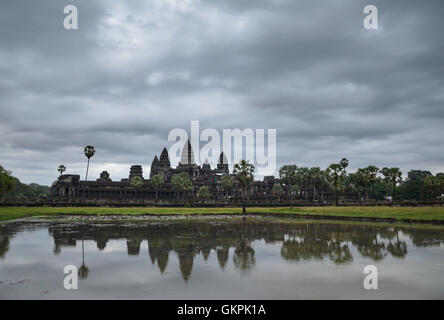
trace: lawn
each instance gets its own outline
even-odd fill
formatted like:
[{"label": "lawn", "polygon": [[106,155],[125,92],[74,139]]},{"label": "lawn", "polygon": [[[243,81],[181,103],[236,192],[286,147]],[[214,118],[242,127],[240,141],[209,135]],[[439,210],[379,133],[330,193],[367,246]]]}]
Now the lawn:
[{"label": "lawn", "polygon": [[[444,221],[444,207],[295,207],[291,208],[287,207],[268,208],[258,207],[247,208],[247,214],[271,214],[284,215],[319,216],[343,218],[354,218],[385,219],[427,221],[435,220]],[[33,216],[85,215],[130,215],[153,214],[163,215],[188,214],[237,214],[241,215],[242,208],[160,208],[152,207],[142,208],[130,207],[120,208],[96,207],[0,207],[0,221],[3,221]]]}]

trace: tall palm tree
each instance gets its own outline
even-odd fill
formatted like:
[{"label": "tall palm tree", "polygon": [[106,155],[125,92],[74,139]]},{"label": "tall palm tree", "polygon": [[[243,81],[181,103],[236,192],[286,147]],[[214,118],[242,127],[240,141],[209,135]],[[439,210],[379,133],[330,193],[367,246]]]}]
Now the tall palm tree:
[{"label": "tall palm tree", "polygon": [[173,187],[176,191],[177,199],[177,203],[179,200],[179,193],[182,193],[182,201],[183,199],[184,194],[192,190],[192,184],[188,174],[189,173],[183,172],[179,174],[174,174],[171,179],[171,183]]},{"label": "tall palm tree", "polygon": [[89,146],[91,145],[84,147],[84,153],[88,160],[87,165],[86,175],[85,180],[86,181],[88,176],[89,166],[90,158],[95,155],[95,150],[94,146]]},{"label": "tall palm tree", "polygon": [[313,201],[317,200],[318,192],[321,187],[322,181],[322,172],[320,168],[318,167],[313,167],[309,169],[309,175],[310,181],[312,185],[313,189]]},{"label": "tall palm tree", "polygon": [[233,188],[233,180],[232,176],[231,176],[227,174],[222,177],[221,181],[223,189],[227,192],[227,195],[231,195],[230,194]]},{"label": "tall palm tree", "polygon": [[362,188],[362,195],[365,195],[366,200],[368,200],[368,197],[367,186],[369,183],[369,176],[368,172],[366,168],[359,168],[355,174],[351,176],[352,180],[356,183],[357,186]]},{"label": "tall palm tree", "polygon": [[158,199],[158,191],[161,187],[164,182],[164,179],[162,175],[158,174],[157,174],[152,177],[151,182],[152,185],[155,190],[155,201],[157,205]]},{"label": "tall palm tree", "polygon": [[293,186],[297,183],[296,173],[297,169],[297,165],[285,165],[280,168],[279,173],[280,179],[283,184],[284,187],[288,197],[290,198],[290,194],[292,194],[292,190]]},{"label": "tall palm tree", "polygon": [[243,207],[242,212],[246,214],[246,203],[247,189],[249,184],[253,181],[254,177],[255,166],[248,161],[246,160],[241,160],[239,163],[234,165],[234,169],[233,172],[241,186],[243,197]]},{"label": "tall palm tree", "polygon": [[375,187],[375,185],[378,180],[378,176],[377,176],[379,172],[379,168],[373,165],[371,165],[364,169],[366,169],[366,171],[369,183],[371,185],[372,189],[373,198],[376,198]]},{"label": "tall palm tree", "polygon": [[401,182],[402,182],[402,173],[400,169],[396,167],[388,168],[384,167],[386,168],[381,169],[381,173],[384,175],[386,180],[391,182],[392,186],[392,195],[394,198],[396,190],[396,185]]},{"label": "tall palm tree", "polygon": [[296,170],[296,179],[298,182],[301,191],[302,190],[303,190],[306,202],[308,199],[308,186],[310,183],[310,179],[309,168],[305,167],[298,167]]},{"label": "tall palm tree", "polygon": [[66,167],[63,165],[59,165],[58,169],[57,169],[59,173],[60,171],[60,175],[64,174],[62,173],[66,171]]},{"label": "tall palm tree", "polygon": [[335,201],[336,207],[338,204],[338,200],[339,192],[341,191],[342,187],[342,183],[347,173],[346,172],[346,168],[348,165],[348,160],[344,157],[339,163],[335,163],[330,165],[327,169],[329,179],[335,195]]}]

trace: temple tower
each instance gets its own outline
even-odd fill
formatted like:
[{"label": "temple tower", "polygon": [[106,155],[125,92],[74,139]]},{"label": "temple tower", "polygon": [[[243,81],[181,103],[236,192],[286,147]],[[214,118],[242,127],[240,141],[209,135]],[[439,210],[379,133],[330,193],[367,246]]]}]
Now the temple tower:
[{"label": "temple tower", "polygon": [[195,164],[194,159],[194,153],[191,144],[189,140],[187,140],[182,150],[181,157],[181,164],[184,165],[190,165]]},{"label": "temple tower", "polygon": [[129,176],[129,178],[130,182],[132,178],[136,176],[138,176],[142,178],[143,180],[143,173],[142,166],[140,165],[133,165],[132,167],[131,165]]},{"label": "temple tower", "polygon": [[220,155],[219,160],[217,166],[217,172],[220,173],[224,173],[228,174],[229,172],[228,162],[227,158],[224,153],[223,151]]},{"label": "temple tower", "polygon": [[164,148],[160,156],[159,166],[163,169],[170,169],[171,167],[171,166],[167,149],[165,148]]},{"label": "temple tower", "polygon": [[159,168],[160,164],[157,155],[156,155],[153,160],[151,165],[150,174],[150,179],[155,175],[159,173]]}]

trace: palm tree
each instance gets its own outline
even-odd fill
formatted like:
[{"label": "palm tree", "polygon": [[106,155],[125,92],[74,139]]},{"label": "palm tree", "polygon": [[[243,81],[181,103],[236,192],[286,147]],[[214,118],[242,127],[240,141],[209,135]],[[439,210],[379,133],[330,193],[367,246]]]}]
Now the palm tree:
[{"label": "palm tree", "polygon": [[280,181],[282,182],[288,197],[292,192],[292,188],[296,183],[297,181],[296,176],[297,166],[295,165],[285,165],[280,168],[279,173]]},{"label": "palm tree", "polygon": [[227,174],[222,177],[221,181],[223,189],[227,192],[228,196],[233,188],[233,186],[234,182],[232,176]]},{"label": "palm tree", "polygon": [[402,182],[402,173],[399,168],[395,167],[389,168],[384,167],[386,168],[381,169],[381,173],[385,176],[386,181],[390,181],[392,185],[392,195],[394,198],[396,190],[396,185],[401,182]]},{"label": "palm tree", "polygon": [[183,172],[179,174],[174,174],[171,179],[171,183],[176,191],[177,197],[177,201],[179,201],[179,193],[182,192],[182,197],[185,192],[189,192],[192,188],[192,184],[188,174],[185,172]]},{"label": "palm tree", "polygon": [[140,190],[143,186],[144,182],[142,178],[139,176],[133,176],[130,181],[130,185],[136,190]]},{"label": "palm tree", "polygon": [[58,173],[59,171],[61,176],[62,175],[64,171],[65,172],[66,171],[66,167],[63,165],[59,165],[58,169]]},{"label": "palm tree", "polygon": [[181,176],[178,174],[174,174],[171,179],[171,183],[173,187],[176,192],[176,201],[179,202],[179,194],[181,190]]},{"label": "palm tree", "polygon": [[369,183],[369,176],[367,171],[366,168],[359,168],[355,174],[350,176],[354,183],[355,182],[357,186],[362,188],[362,194],[365,195],[366,201],[368,198],[367,186]]},{"label": "palm tree", "polygon": [[344,157],[339,163],[335,163],[330,165],[327,169],[328,175],[330,181],[335,194],[335,201],[336,207],[338,204],[338,199],[339,193],[342,187],[342,182],[346,175],[346,170],[345,170],[348,165],[348,160]]},{"label": "palm tree", "polygon": [[313,188],[313,201],[317,200],[318,191],[321,187],[322,183],[322,172],[320,168],[318,167],[314,167],[309,169],[309,178]]},{"label": "palm tree", "polygon": [[211,196],[210,190],[208,186],[203,186],[199,188],[198,193],[198,198],[204,200],[204,201],[209,199]]},{"label": "palm tree", "polygon": [[290,187],[290,191],[292,198],[293,201],[294,199],[294,195],[298,194],[300,190],[298,185],[296,184],[294,184],[294,185]]},{"label": "palm tree", "polygon": [[274,184],[272,188],[272,193],[280,200],[281,197],[283,193],[283,189],[281,185],[279,184]]},{"label": "palm tree", "polygon": [[254,174],[255,168],[253,164],[249,163],[249,161],[247,160],[241,160],[239,163],[234,165],[234,169],[233,172],[241,186],[243,197],[243,207],[242,212],[246,214],[246,204],[247,188],[250,182],[252,182],[254,178]]},{"label": "palm tree", "polygon": [[5,193],[13,189],[16,183],[16,179],[11,175],[11,172],[5,169],[0,165],[0,197],[4,195],[2,194]]},{"label": "palm tree", "polygon": [[308,200],[307,186],[310,184],[309,169],[306,167],[300,167],[296,169],[296,180],[299,186],[300,190],[303,190],[305,198],[305,200]]},{"label": "palm tree", "polygon": [[152,185],[155,190],[155,199],[157,205],[158,199],[158,191],[161,187],[164,182],[164,179],[162,175],[158,174],[157,174],[152,177],[151,182]]},{"label": "palm tree", "polygon": [[372,190],[373,198],[376,198],[375,187],[375,185],[378,180],[378,176],[377,176],[379,172],[379,168],[375,166],[371,165],[364,169],[366,169],[367,176],[370,186],[371,184]]},{"label": "palm tree", "polygon": [[89,166],[90,158],[95,155],[95,151],[94,147],[89,145],[84,148],[84,153],[88,160],[87,165],[86,176],[85,181],[86,181],[88,176]]}]

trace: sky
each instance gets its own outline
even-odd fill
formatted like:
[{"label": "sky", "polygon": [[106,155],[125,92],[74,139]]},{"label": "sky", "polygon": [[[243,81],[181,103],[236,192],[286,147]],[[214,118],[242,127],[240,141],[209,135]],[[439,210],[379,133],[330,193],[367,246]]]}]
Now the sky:
[{"label": "sky", "polygon": [[[82,149],[87,145],[95,145],[96,153],[91,161],[89,177],[96,180],[102,170],[107,170],[114,181],[127,177],[132,164],[141,164],[147,178],[153,157],[173,144],[168,138],[169,131],[176,128],[190,129],[191,120],[199,121],[201,129],[276,129],[277,153],[277,168],[284,164],[326,167],[344,157],[349,159],[351,171],[368,165],[400,167],[404,173],[412,169],[425,169],[435,173],[444,171],[444,141],[443,137],[444,109],[444,1],[392,0],[377,1],[338,0],[332,1],[306,0],[168,0],[94,1],[18,0],[0,2],[0,164],[24,182],[50,185],[58,177],[57,166],[64,163],[68,173],[84,176],[87,162]],[[378,7],[378,30],[368,30],[363,27],[363,9],[368,3]],[[78,7],[78,30],[65,30],[63,9],[68,3]]]}]

